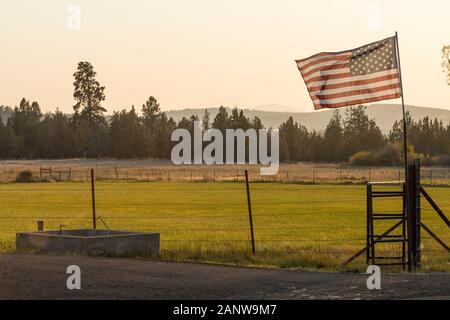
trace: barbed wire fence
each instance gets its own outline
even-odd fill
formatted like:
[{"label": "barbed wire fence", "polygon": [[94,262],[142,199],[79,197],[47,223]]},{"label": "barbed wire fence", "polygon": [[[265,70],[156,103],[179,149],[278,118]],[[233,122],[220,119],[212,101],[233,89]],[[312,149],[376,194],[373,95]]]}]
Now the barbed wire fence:
[{"label": "barbed wire fence", "polygon": [[[266,182],[278,182],[312,184],[364,184],[369,181],[404,181],[404,169],[397,167],[349,167],[331,168],[326,166],[314,168],[307,166],[303,168],[293,168],[282,164],[277,174],[270,176],[261,176],[259,168],[248,169],[251,181]],[[132,167],[100,166],[95,169],[97,180],[119,181],[166,182],[231,182],[244,181],[244,168],[240,167],[235,168],[227,166],[213,168],[192,166],[188,167],[169,166],[157,167]],[[0,182],[15,182],[20,171],[27,170],[32,172],[38,181],[90,181],[90,168],[84,167],[34,167],[0,167]],[[450,186],[450,168],[424,168],[421,173],[423,185],[428,186]]]}]

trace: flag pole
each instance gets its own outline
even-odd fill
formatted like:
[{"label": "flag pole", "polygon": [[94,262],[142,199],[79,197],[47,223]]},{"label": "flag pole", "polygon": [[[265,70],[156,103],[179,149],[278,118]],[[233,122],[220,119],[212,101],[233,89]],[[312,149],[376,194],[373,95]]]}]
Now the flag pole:
[{"label": "flag pole", "polygon": [[403,122],[403,144],[405,175],[405,182],[407,181],[408,167],[408,153],[407,134],[407,130],[406,115],[404,99],[403,88],[403,87],[400,58],[399,45],[398,38],[398,34],[396,31],[395,35],[396,41],[396,53],[398,65],[399,74],[400,86],[402,104]]}]

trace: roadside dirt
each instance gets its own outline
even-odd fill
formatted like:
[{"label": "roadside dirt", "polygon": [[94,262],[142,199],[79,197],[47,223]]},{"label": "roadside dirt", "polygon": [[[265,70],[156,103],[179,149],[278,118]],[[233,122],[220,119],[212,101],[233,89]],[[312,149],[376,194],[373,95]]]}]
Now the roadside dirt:
[{"label": "roadside dirt", "polygon": [[[366,286],[367,275],[362,274],[310,272],[295,270],[280,270],[247,268],[176,262],[169,262],[129,259],[102,258],[67,256],[21,255],[0,255],[0,299],[418,299],[450,299],[450,275],[445,273],[423,274],[382,274],[382,290],[368,290]],[[66,267],[75,264],[81,268],[82,290],[69,291],[66,286]]]}]

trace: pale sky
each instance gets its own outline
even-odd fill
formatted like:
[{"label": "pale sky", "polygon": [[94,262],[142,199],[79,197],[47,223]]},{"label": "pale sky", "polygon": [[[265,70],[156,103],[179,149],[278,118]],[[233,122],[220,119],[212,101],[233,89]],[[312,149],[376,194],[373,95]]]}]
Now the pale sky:
[{"label": "pale sky", "polygon": [[[164,110],[192,107],[233,106],[252,108],[268,104],[285,105],[296,111],[312,111],[313,107],[294,61],[322,51],[338,51],[350,49],[399,33],[405,100],[409,104],[450,109],[450,88],[446,84],[441,65],[441,48],[450,44],[450,0],[342,0],[338,1],[262,0],[76,0],[1,0],[0,15],[0,105],[17,105],[22,97],[39,102],[44,111],[53,111],[58,107],[65,112],[71,112],[73,104],[73,74],[79,61],[89,60],[96,69],[100,83],[106,87],[106,100],[103,104],[109,111],[127,108],[134,104],[139,108],[150,95],[156,96]],[[80,30],[71,30],[67,25],[71,16],[67,11],[70,4],[80,7]]]}]

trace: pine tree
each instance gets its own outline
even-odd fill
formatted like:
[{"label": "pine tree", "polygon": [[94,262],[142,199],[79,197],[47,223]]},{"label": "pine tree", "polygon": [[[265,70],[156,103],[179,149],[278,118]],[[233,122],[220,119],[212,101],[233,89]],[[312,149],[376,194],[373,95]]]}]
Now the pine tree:
[{"label": "pine tree", "polygon": [[72,118],[73,124],[76,129],[80,129],[80,126],[88,130],[88,132],[82,133],[78,130],[76,131],[82,134],[81,141],[85,155],[89,157],[98,157],[105,153],[107,148],[107,137],[106,122],[104,114],[107,110],[101,106],[101,102],[105,99],[104,88],[96,79],[96,73],[91,63],[86,62],[79,62],[77,70],[74,74],[74,92],[73,96],[76,102],[73,108],[75,113]]}]

